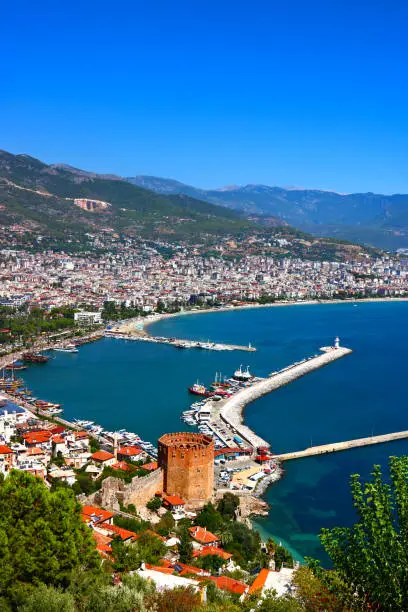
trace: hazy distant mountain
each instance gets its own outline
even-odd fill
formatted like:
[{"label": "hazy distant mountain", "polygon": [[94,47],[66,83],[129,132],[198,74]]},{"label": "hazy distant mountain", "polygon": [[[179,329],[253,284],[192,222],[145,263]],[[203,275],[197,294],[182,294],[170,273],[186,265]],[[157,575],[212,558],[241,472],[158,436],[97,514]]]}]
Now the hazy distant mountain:
[{"label": "hazy distant mountain", "polygon": [[172,180],[146,176],[127,179],[134,184],[143,186],[159,193],[185,193],[206,201],[233,209],[249,215],[271,216],[282,219],[291,225],[319,236],[323,235],[347,239],[389,249],[408,248],[408,194],[385,195],[370,193],[342,194],[334,192],[308,189],[272,187],[263,185],[229,186],[211,190],[203,190]]}]

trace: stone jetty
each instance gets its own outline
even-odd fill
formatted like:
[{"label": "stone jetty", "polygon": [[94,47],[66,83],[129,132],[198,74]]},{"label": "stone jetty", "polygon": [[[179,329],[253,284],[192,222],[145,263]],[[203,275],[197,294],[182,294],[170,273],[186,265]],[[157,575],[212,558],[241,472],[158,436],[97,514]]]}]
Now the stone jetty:
[{"label": "stone jetty", "polygon": [[408,438],[408,430],[398,432],[361,438],[340,442],[310,447],[302,451],[296,451],[278,455],[274,457],[280,461],[284,461],[312,456],[327,454],[375,444],[379,444]]},{"label": "stone jetty", "polygon": [[263,446],[268,447],[271,445],[253,432],[250,428],[243,424],[243,413],[246,405],[271,392],[303,376],[351,353],[351,349],[337,346],[333,347],[325,347],[321,348],[322,354],[315,357],[308,358],[296,364],[291,365],[252,385],[239,391],[230,398],[224,401],[220,408],[220,415],[221,419],[235,429],[238,435],[248,442],[251,446],[256,447]]}]

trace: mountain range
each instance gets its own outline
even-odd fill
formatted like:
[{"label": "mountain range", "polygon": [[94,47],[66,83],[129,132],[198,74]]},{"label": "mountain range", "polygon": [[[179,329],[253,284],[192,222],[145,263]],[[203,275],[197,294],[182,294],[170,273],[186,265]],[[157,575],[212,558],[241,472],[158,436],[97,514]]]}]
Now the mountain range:
[{"label": "mountain range", "polygon": [[359,193],[345,194],[314,189],[305,189],[285,188],[262,185],[230,186],[211,190],[200,189],[174,180],[148,176],[127,177],[127,181],[160,194],[183,194],[237,211],[251,217],[258,217],[261,222],[269,217],[283,221],[306,232],[319,236],[330,236],[370,245],[389,250],[408,248],[408,194],[385,195],[370,193]]},{"label": "mountain range", "polygon": [[[184,186],[180,183],[147,177],[127,180],[119,176],[85,171],[65,164],[47,164],[26,154],[16,155],[0,150],[0,245],[54,249],[84,252],[97,243],[99,249],[113,241],[128,237],[168,245],[173,249],[183,244],[192,246],[200,253],[237,257],[247,254],[271,254],[277,256],[293,256],[311,259],[333,259],[342,260],[370,250],[343,240],[312,236],[291,226],[280,214],[279,219],[265,209],[261,215],[259,206],[235,205],[237,188],[214,192],[220,197],[218,202],[209,201],[210,193]],[[229,195],[232,200],[226,205]]]}]

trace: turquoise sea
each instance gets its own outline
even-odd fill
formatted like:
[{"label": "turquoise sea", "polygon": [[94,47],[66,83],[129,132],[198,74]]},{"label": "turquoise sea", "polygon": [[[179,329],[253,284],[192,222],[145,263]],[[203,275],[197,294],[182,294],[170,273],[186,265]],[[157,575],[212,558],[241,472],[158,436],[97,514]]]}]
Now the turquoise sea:
[{"label": "turquoise sea", "polygon": [[[319,347],[331,343],[338,334],[342,344],[353,349],[353,354],[305,377],[249,405],[244,413],[247,424],[270,442],[276,452],[303,449],[307,446],[408,429],[407,392],[408,302],[378,302],[291,306],[191,315],[162,320],[151,327],[153,334],[244,344],[250,342],[259,349],[255,353],[178,350],[169,346],[110,339],[83,346],[78,354],[55,353],[55,358],[46,365],[31,366],[24,378],[37,397],[63,403],[66,417],[91,419],[109,429],[127,428],[154,442],[162,433],[184,429],[179,414],[192,402],[186,387],[197,380],[210,384],[217,371],[229,376],[241,363],[260,376],[317,352]],[[266,492],[266,499],[271,505],[269,517],[255,521],[262,534],[272,535],[288,545],[298,556],[311,555],[327,561],[316,537],[321,527],[351,524],[355,518],[349,495],[349,475],[356,472],[367,478],[374,462],[386,466],[388,456],[408,453],[408,440],[287,463],[285,477]]]}]

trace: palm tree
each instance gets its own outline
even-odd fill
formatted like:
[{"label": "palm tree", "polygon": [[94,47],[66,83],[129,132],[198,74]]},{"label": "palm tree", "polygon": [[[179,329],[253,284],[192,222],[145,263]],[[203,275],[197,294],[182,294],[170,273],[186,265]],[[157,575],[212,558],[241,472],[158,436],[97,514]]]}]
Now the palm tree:
[{"label": "palm tree", "polygon": [[224,546],[228,544],[228,543],[232,541],[232,535],[227,525],[224,525],[218,530],[217,535]]}]

